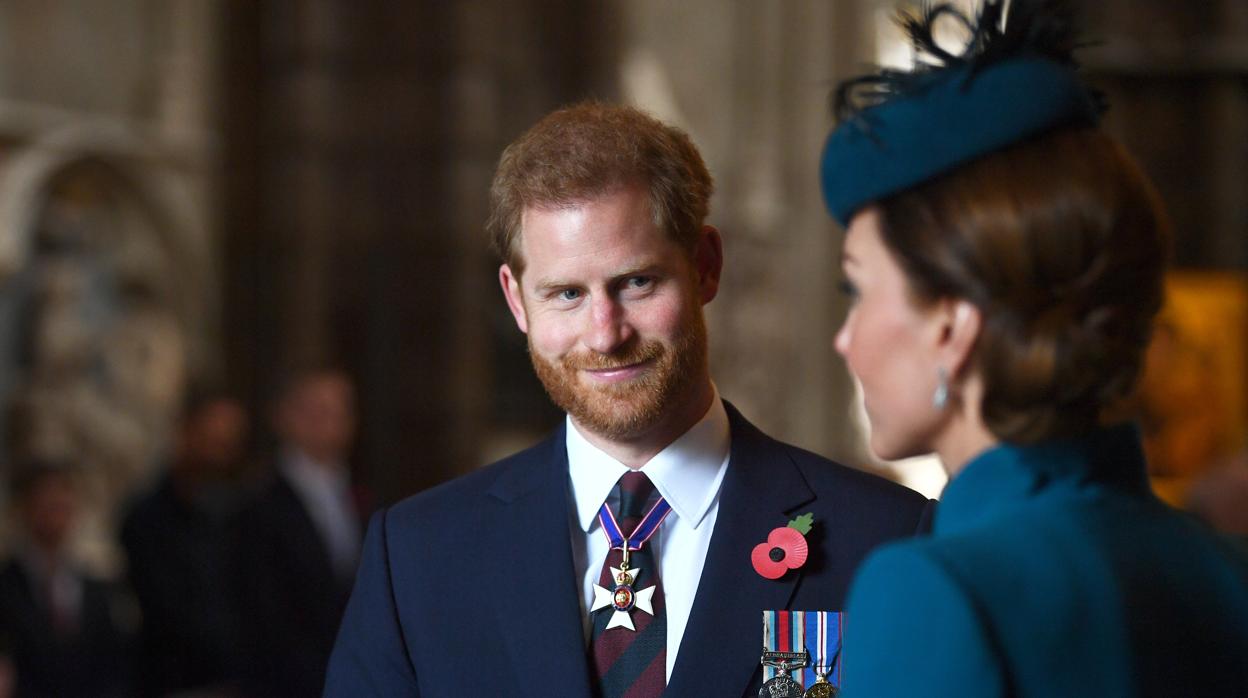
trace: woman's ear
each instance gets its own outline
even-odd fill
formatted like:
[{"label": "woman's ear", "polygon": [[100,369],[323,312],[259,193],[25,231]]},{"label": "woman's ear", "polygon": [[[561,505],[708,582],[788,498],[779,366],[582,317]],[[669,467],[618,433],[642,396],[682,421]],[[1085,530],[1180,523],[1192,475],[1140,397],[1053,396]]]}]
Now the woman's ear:
[{"label": "woman's ear", "polygon": [[952,298],[940,301],[938,311],[942,321],[939,350],[942,355],[941,363],[951,376],[960,376],[965,369],[982,330],[982,312],[976,305],[964,299]]}]

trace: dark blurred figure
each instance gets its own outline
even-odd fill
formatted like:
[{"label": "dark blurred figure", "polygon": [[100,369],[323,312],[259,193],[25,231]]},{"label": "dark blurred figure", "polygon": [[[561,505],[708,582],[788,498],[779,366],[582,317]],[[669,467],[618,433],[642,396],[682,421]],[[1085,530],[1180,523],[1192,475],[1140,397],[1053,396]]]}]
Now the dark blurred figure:
[{"label": "dark blurred figure", "polygon": [[233,485],[242,459],[248,428],[248,415],[240,403],[222,393],[195,393],[187,400],[168,469],[152,491],[136,501],[123,520],[122,543],[128,556],[130,579],[142,610],[140,689],[144,696],[159,696],[194,690],[196,695],[232,695],[236,692],[238,627],[229,593],[228,517],[233,511]]},{"label": "dark blurred figure", "polygon": [[1192,485],[1187,495],[1186,508],[1218,530],[1237,538],[1248,545],[1248,452],[1244,452],[1212,468]]},{"label": "dark blurred figure", "polygon": [[23,531],[12,558],[0,570],[0,633],[11,646],[17,696],[100,697],[132,695],[129,679],[131,641],[124,629],[124,598],[119,589],[84,572],[71,557],[67,546],[79,515],[80,495],[76,475],[66,466],[40,463],[20,467],[12,489]]},{"label": "dark blurred figure", "polygon": [[15,698],[16,694],[16,669],[14,664],[12,642],[8,637],[0,638],[0,698]]},{"label": "dark blurred figure", "polygon": [[326,369],[297,374],[279,393],[272,421],[280,441],[271,478],[238,518],[237,594],[244,633],[243,651],[248,695],[320,696],[326,666],[355,573],[361,541],[361,513],[352,490],[346,459],[354,438],[356,423],[354,386],[346,374]]}]

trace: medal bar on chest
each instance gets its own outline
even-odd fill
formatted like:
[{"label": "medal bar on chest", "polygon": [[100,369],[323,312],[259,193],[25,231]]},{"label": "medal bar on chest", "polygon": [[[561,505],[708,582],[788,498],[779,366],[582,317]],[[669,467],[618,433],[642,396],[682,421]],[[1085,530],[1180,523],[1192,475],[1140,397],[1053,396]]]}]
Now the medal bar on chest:
[{"label": "medal bar on chest", "polygon": [[761,661],[764,668],[764,683],[759,693],[760,698],[830,698],[838,694],[839,676],[832,675],[840,654],[841,614],[833,612],[780,611],[763,611],[764,646]]}]

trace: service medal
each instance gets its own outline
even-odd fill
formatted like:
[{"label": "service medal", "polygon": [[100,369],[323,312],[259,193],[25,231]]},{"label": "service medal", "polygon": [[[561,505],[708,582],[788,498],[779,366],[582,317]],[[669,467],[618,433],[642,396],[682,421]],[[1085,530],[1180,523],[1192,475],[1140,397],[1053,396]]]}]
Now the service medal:
[{"label": "service medal", "polygon": [[835,698],[838,693],[837,688],[831,684],[827,682],[825,677],[820,676],[817,682],[807,689],[803,698]]},{"label": "service medal", "polygon": [[803,691],[801,685],[792,679],[786,674],[782,674],[765,682],[759,692],[759,698],[803,698]]},{"label": "service medal", "polygon": [[837,695],[840,676],[837,664],[841,651],[842,613],[834,612],[803,612],[801,614],[806,629],[804,635],[805,645],[811,657],[811,665],[804,673],[804,682],[808,687],[804,698],[824,698]]},{"label": "service medal", "polygon": [[763,666],[763,685],[759,693],[760,698],[802,698],[804,691],[800,682],[802,670],[809,664],[809,654],[804,643],[804,626],[799,613],[781,610],[777,611],[763,611],[763,651],[760,661]]}]

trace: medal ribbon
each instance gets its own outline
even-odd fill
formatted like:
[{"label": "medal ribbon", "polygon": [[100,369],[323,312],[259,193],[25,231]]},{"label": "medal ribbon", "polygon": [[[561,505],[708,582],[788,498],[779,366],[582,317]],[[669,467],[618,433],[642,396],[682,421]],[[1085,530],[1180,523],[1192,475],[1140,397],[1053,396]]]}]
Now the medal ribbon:
[{"label": "medal ribbon", "polygon": [[[806,646],[806,627],[803,621],[803,613],[784,610],[764,610],[763,617],[764,650],[770,652],[801,652]],[[779,667],[764,664],[764,683],[782,673]],[[789,677],[802,686],[803,669],[799,667],[788,672]]]},{"label": "medal ribbon", "polygon": [[839,687],[840,683],[840,664],[838,660],[843,632],[842,623],[842,613],[838,612],[802,612],[806,629],[806,646],[811,658],[810,666],[804,670],[805,686],[809,687],[817,681],[819,674],[825,674],[828,682]]},{"label": "medal ribbon", "polygon": [[[627,542],[629,551],[640,550],[645,543],[652,537],[671,510],[671,506],[661,496],[638,524],[632,533],[628,535]],[[598,517],[600,525],[612,548],[622,548],[626,539],[621,531],[614,515],[605,502],[600,509]]]}]

